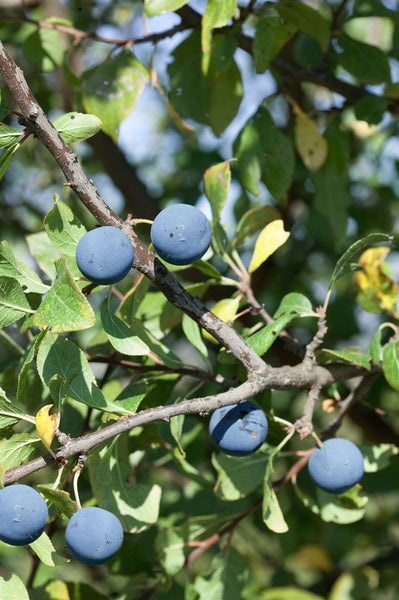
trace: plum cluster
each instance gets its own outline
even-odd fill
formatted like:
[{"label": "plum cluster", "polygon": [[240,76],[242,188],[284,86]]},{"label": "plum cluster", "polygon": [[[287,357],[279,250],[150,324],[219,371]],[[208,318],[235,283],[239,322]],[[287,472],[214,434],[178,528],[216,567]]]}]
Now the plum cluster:
[{"label": "plum cluster", "polygon": [[[218,408],[212,413],[209,423],[209,434],[214,444],[224,453],[233,456],[245,456],[257,451],[266,439],[268,432],[268,422],[265,413],[253,402],[248,400],[243,402]],[[331,494],[342,494],[360,482],[364,474],[364,460],[360,449],[352,442],[346,439],[337,437],[326,440],[321,447],[315,449],[311,455],[308,464],[308,471],[311,478],[318,487]]]},{"label": "plum cluster", "polygon": [[[78,510],[71,518],[68,523],[65,534],[66,544],[72,556],[77,560],[88,565],[99,565],[112,558],[120,550],[123,540],[123,528],[118,518],[112,512],[96,507],[85,507]],[[32,543],[42,534],[45,528],[48,516],[48,510],[47,505],[42,495],[30,486],[23,484],[14,484],[0,490],[0,540],[14,546],[20,546]]]},{"label": "plum cluster", "polygon": [[[190,264],[198,260],[205,254],[211,243],[211,227],[208,219],[200,210],[193,206],[180,203],[169,206],[161,211],[152,223],[150,235],[155,250],[160,257],[168,263],[181,266]],[[85,233],[77,244],[76,253],[76,261],[79,269],[86,278],[97,285],[107,285],[119,282],[127,275],[132,266],[134,258],[134,249],[128,236],[115,226],[102,226]]]}]

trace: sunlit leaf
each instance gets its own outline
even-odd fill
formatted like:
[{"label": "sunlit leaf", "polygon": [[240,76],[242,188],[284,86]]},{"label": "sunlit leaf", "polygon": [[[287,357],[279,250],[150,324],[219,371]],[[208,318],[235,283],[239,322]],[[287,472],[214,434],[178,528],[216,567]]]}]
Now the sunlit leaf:
[{"label": "sunlit leaf", "polygon": [[390,245],[393,241],[393,237],[387,234],[381,233],[374,233],[358,240],[351,245],[340,258],[336,264],[330,279],[329,285],[329,289],[332,288],[336,281],[350,272],[353,273],[353,269],[351,265],[356,262],[360,254],[367,248],[377,245]]},{"label": "sunlit leaf", "polygon": [[189,2],[187,0],[144,0],[145,11],[148,16],[152,16],[162,14],[166,12],[174,11],[180,8]]},{"label": "sunlit leaf", "polygon": [[243,458],[230,456],[222,453],[214,453],[212,457],[212,463],[218,475],[214,490],[217,495],[224,500],[229,501],[234,501],[245,497],[254,490],[261,485],[264,475],[267,462],[267,457],[263,454],[257,453],[252,456]]},{"label": "sunlit leaf", "polygon": [[382,366],[384,375],[388,383],[394,390],[399,391],[399,342],[392,342],[385,345],[383,349],[383,357]]},{"label": "sunlit leaf", "polygon": [[50,453],[54,455],[51,445],[58,428],[60,420],[60,415],[57,413],[50,414],[50,410],[53,408],[54,404],[48,404],[40,408],[36,415],[35,419],[36,429],[40,437],[43,444]]},{"label": "sunlit leaf", "polygon": [[[232,297],[230,298],[223,298],[215,303],[209,310],[223,321],[226,322],[233,320],[238,310],[240,302],[240,297]],[[210,342],[215,343],[220,343],[212,335],[205,330],[203,330],[203,335],[204,339]]]},{"label": "sunlit leaf", "polygon": [[44,531],[40,537],[29,545],[36,555],[40,558],[41,562],[47,566],[52,567],[59,565],[65,564],[69,562],[69,560],[61,555],[55,548],[52,542],[48,536]]},{"label": "sunlit leaf", "polygon": [[11,573],[11,575],[6,578],[0,575],[0,597],[9,600],[29,600],[29,595],[27,589],[22,581],[16,573]]},{"label": "sunlit leaf", "polygon": [[231,176],[230,161],[224,161],[208,168],[204,174],[204,190],[211,206],[213,219],[216,221],[220,219],[221,213],[227,199],[231,181]]},{"label": "sunlit leaf", "polygon": [[90,304],[77,285],[68,268],[65,259],[59,259],[56,263],[57,276],[53,286],[48,293],[40,305],[35,314],[33,320],[34,324],[42,330],[49,329],[54,333],[58,333],[70,331],[77,331],[89,328],[95,324],[95,314]]},{"label": "sunlit leaf", "polygon": [[14,433],[12,437],[8,439],[6,438],[0,440],[0,465],[4,470],[8,470],[18,466],[27,461],[32,454],[36,449],[36,444],[41,440],[36,434],[22,433]]},{"label": "sunlit leaf", "polygon": [[257,269],[280,247],[286,242],[290,234],[284,230],[284,223],[280,218],[267,224],[257,237],[253,253],[248,270],[251,274]]},{"label": "sunlit leaf", "polygon": [[123,354],[133,356],[146,355],[150,351],[149,346],[136,335],[134,334],[133,330],[129,328],[127,324],[110,311],[109,302],[107,298],[102,304],[101,309],[101,320],[106,336],[114,348]]},{"label": "sunlit leaf", "polygon": [[0,279],[0,329],[15,322],[27,314],[35,312],[31,308],[19,282],[15,279],[11,277],[2,277]]},{"label": "sunlit leaf", "polygon": [[149,79],[148,71],[135,57],[132,52],[126,50],[107,60],[85,73],[82,80],[83,103],[87,112],[95,115],[102,120],[102,129],[117,141],[119,128],[122,122],[134,108]]},{"label": "sunlit leaf", "polygon": [[0,123],[0,148],[5,148],[10,146],[20,141],[20,139],[23,135],[23,131],[18,131],[9,126],[4,123]]},{"label": "sunlit leaf", "polygon": [[75,257],[76,251],[76,246],[81,237],[86,233],[86,229],[77,219],[68,205],[64,202],[57,199],[53,207],[49,210],[44,219],[44,223],[45,229],[49,238],[54,245],[58,249],[67,256]]},{"label": "sunlit leaf", "polygon": [[[157,484],[134,484],[129,482],[130,466],[118,440],[114,439],[109,445],[97,452],[91,453],[88,462],[89,473],[93,491],[101,507],[118,515],[126,532],[138,532],[146,529],[158,520],[161,496],[161,487]],[[106,480],[108,485],[103,484]]]},{"label": "sunlit leaf", "polygon": [[102,125],[101,119],[94,115],[75,112],[70,112],[60,116],[53,121],[53,125],[57,130],[65,141],[66,143],[71,144],[90,138],[101,129]]},{"label": "sunlit leaf", "polygon": [[399,449],[395,444],[382,443],[377,445],[358,445],[364,458],[364,468],[366,473],[374,473],[389,466],[391,459],[399,454]]},{"label": "sunlit leaf", "polygon": [[16,152],[20,146],[20,143],[16,142],[8,146],[6,150],[1,154],[0,159],[0,181],[2,180],[5,174],[12,162],[14,158]]},{"label": "sunlit leaf", "polygon": [[202,51],[205,57],[204,66],[204,70],[206,73],[209,62],[208,57],[211,48],[211,41],[213,28],[214,29],[222,27],[228,24],[236,13],[237,5],[237,0],[224,0],[221,4],[219,0],[208,0],[202,20],[202,32],[201,39]]},{"label": "sunlit leaf", "polygon": [[388,266],[383,262],[387,255],[390,251],[390,247],[380,247],[366,249],[358,259],[358,263],[361,268],[361,270],[355,272],[353,276],[355,283],[359,290],[358,300],[363,308],[369,312],[376,313],[384,311],[392,315],[396,314],[399,290],[399,286],[391,277]]},{"label": "sunlit leaf", "polygon": [[312,171],[318,170],[325,161],[328,151],[328,146],[326,140],[320,133],[315,123],[300,107],[297,103],[292,102],[293,110],[295,117],[295,141],[298,152],[307,168]]}]

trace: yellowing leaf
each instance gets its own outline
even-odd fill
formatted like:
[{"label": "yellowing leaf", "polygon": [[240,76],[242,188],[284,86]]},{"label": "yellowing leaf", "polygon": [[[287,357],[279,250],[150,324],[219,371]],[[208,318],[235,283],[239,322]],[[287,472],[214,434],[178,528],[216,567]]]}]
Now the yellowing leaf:
[{"label": "yellowing leaf", "polygon": [[292,102],[295,119],[295,142],[297,150],[307,168],[312,171],[318,170],[324,164],[328,151],[328,146],[324,137],[320,134],[314,121],[308,117],[296,103]]},{"label": "yellowing leaf", "polygon": [[58,428],[60,419],[60,415],[56,413],[50,415],[49,412],[53,406],[53,404],[49,404],[44,406],[37,412],[35,420],[36,428],[39,435],[43,444],[50,453],[54,455],[53,451],[51,449],[51,445],[56,432]]},{"label": "yellowing leaf", "polygon": [[358,263],[362,270],[355,272],[353,278],[359,290],[358,299],[363,308],[369,312],[376,313],[383,311],[396,316],[399,288],[398,284],[391,278],[388,266],[383,262],[390,250],[387,246],[366,249],[359,258]]},{"label": "yellowing leaf", "polygon": [[[212,313],[219,317],[222,321],[227,322],[233,319],[237,312],[239,305],[240,300],[237,296],[233,298],[228,298],[222,299],[215,303],[211,310]],[[203,337],[208,341],[216,344],[220,342],[205,330],[203,330]]]},{"label": "yellowing leaf", "polygon": [[281,246],[286,242],[290,234],[284,230],[284,225],[282,219],[276,219],[266,225],[260,233],[256,241],[254,251],[250,262],[249,269],[250,273],[254,272],[262,264]]}]

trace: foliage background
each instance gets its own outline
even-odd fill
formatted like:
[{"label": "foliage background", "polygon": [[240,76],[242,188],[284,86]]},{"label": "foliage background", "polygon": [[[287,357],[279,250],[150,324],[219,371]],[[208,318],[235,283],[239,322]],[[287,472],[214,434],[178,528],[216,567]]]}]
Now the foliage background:
[{"label": "foliage background", "polygon": [[[1,88],[2,154],[0,159],[0,461],[5,483],[22,479],[39,488],[50,502],[51,517],[45,538],[26,549],[0,544],[0,597],[67,599],[394,600],[398,595],[398,443],[397,391],[399,387],[397,347],[399,14],[397,1],[0,1],[0,39],[18,64],[39,104],[53,122],[72,112],[96,116],[57,126],[112,211],[124,218],[151,219],[169,202],[196,203],[213,221],[213,249],[206,259],[187,269],[172,269],[177,279],[209,308],[219,301],[219,316],[245,337],[260,331],[257,349],[272,369],[272,384],[264,384],[255,398],[268,414],[270,422],[269,439],[258,453],[244,460],[223,457],[213,449],[207,433],[207,411],[176,403],[233,389],[252,372],[202,333],[213,321],[191,320],[141,272],[146,272],[139,255],[137,269],[109,294],[108,289],[87,289],[74,262],[74,247],[85,230],[94,227],[105,213],[90,213],[73,185],[68,185],[55,157],[31,133],[30,125],[5,77]],[[315,444],[313,438],[295,434],[286,443],[284,425],[311,419],[318,436],[339,426],[339,434],[359,444],[367,459],[367,472],[361,486],[338,500],[316,491],[305,473],[307,452]],[[75,509],[72,469],[86,463],[78,478],[82,504],[97,504],[119,514],[126,532],[122,552],[110,564],[89,569],[69,560],[63,536],[66,521]],[[34,417],[44,407],[44,432],[50,427],[45,408],[53,403],[63,434],[70,436],[70,459],[58,478],[55,464],[42,468],[43,435]],[[127,412],[144,411],[144,420],[88,450],[73,440],[111,424]],[[315,400],[306,358],[313,365],[326,365],[333,376],[321,387],[317,380],[315,413],[304,413],[307,399]],[[265,226],[282,220],[289,237],[266,240],[255,246]],[[272,344],[262,324],[275,318],[280,335]],[[149,224],[136,222],[135,234],[148,245]],[[151,408],[166,405],[166,415],[175,417],[151,421]],[[328,310],[319,320],[314,311],[319,304]],[[59,447],[68,448],[68,439],[57,433]],[[36,459],[30,472],[14,470]],[[72,313],[59,309],[65,298]]]}]

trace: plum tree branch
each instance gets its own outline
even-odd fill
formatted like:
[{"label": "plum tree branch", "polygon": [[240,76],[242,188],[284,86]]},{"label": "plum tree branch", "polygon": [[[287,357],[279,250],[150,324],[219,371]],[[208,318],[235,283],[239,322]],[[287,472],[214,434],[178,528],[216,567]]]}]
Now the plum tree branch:
[{"label": "plum tree branch", "polygon": [[[57,460],[64,461],[75,455],[87,453],[97,446],[116,436],[129,431],[136,427],[160,420],[169,421],[172,417],[180,415],[196,415],[204,416],[221,406],[233,404],[254,396],[266,389],[304,389],[314,385],[322,387],[338,381],[344,381],[369,372],[363,369],[349,365],[333,365],[327,368],[316,364],[310,369],[304,369],[302,363],[295,366],[276,367],[263,374],[258,374],[236,387],[220,393],[181,401],[175,404],[160,406],[144,410],[127,417],[122,417],[117,421],[101,429],[88,433],[76,438],[68,438],[66,442],[54,452]],[[4,477],[4,484],[13,483],[55,462],[54,456],[47,454],[5,472]]]}]

